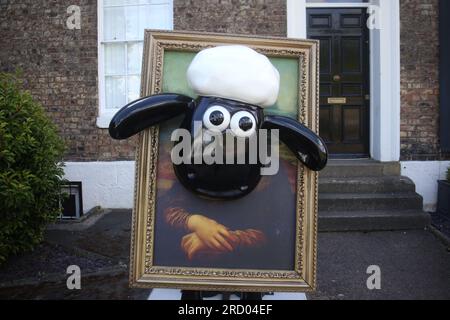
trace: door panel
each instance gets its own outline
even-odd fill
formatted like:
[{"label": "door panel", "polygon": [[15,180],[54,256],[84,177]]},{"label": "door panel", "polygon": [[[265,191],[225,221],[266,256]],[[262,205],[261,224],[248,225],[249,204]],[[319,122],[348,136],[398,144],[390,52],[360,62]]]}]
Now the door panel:
[{"label": "door panel", "polygon": [[309,22],[309,27],[312,28],[317,28],[322,29],[331,28],[332,26],[332,15],[329,13],[325,13],[324,11],[324,14],[316,13],[312,15],[308,16],[310,17]]},{"label": "door panel", "polygon": [[323,74],[331,74],[332,68],[331,70],[332,64],[332,51],[331,53],[332,45],[332,37],[318,37],[318,40],[320,40],[320,73]]},{"label": "door panel", "polygon": [[361,73],[362,70],[361,65],[362,59],[361,55],[362,51],[361,39],[357,37],[340,37],[341,54],[340,55],[341,74],[352,73]]},{"label": "door panel", "polygon": [[[320,40],[320,134],[326,142],[331,155],[343,155],[347,157],[369,156],[369,100],[365,98],[369,95],[369,35],[366,25],[367,15],[364,8],[322,8],[318,9],[308,9],[308,38]],[[343,99],[328,100],[332,98],[345,98],[345,104]]]},{"label": "door panel", "polygon": [[341,87],[341,91],[343,96],[352,97],[359,97],[363,95],[363,86],[360,84],[347,83],[343,83]]},{"label": "door panel", "polygon": [[344,28],[361,28],[362,26],[362,18],[361,14],[342,14],[340,15],[341,27]]},{"label": "door panel", "polygon": [[343,137],[343,141],[348,142],[358,141],[360,137],[361,132],[360,127],[360,106],[343,106],[342,111],[343,111],[342,118],[344,120],[342,123]]},{"label": "door panel", "polygon": [[323,106],[320,110],[320,119],[319,117],[320,124],[323,129],[320,130],[320,134],[323,139],[327,142],[332,140],[331,127],[332,129],[332,110],[330,106]]}]

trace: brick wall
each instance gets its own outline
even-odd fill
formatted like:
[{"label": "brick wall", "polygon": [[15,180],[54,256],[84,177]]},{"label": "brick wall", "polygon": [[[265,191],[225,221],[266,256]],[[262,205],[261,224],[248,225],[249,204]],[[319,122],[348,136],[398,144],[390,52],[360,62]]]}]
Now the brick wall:
[{"label": "brick wall", "polygon": [[211,32],[242,34],[285,36],[287,32],[286,21],[286,0],[206,0],[202,1],[194,0],[174,0],[174,29],[179,30],[204,31]]},{"label": "brick wall", "polygon": [[439,144],[439,65],[438,0],[401,0],[401,156],[403,160],[433,160],[446,158],[440,153]]},{"label": "brick wall", "polygon": [[[21,68],[26,82],[26,86],[35,98],[43,104],[65,140],[68,148],[66,155],[67,160],[85,161],[119,159],[132,159],[134,152],[133,141],[116,142],[109,138],[107,130],[96,128],[96,121],[98,110],[97,65],[97,2],[90,0],[0,0],[0,31],[2,43],[0,53],[0,71],[13,71],[17,68]],[[70,30],[66,28],[67,8],[71,5],[79,5],[81,9],[81,30]]]}]

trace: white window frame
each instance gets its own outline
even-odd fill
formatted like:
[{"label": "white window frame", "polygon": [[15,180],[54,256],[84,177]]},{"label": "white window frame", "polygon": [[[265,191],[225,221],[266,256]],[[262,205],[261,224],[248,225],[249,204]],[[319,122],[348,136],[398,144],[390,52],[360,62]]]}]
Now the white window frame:
[{"label": "white window frame", "polygon": [[288,37],[297,38],[307,38],[306,8],[368,7],[370,5],[377,5],[380,9],[381,29],[370,30],[370,79],[371,85],[370,96],[370,155],[373,159],[385,162],[394,161],[399,161],[400,157],[400,41],[400,7],[399,0],[372,0],[368,3],[306,3],[306,0],[287,0],[287,29]]},{"label": "white window frame", "polygon": [[[106,109],[105,82],[105,72],[104,63],[105,65],[104,57],[105,59],[104,50],[104,44],[103,40],[104,34],[103,26],[104,22],[104,0],[97,0],[97,13],[98,45],[98,112],[98,116],[96,122],[97,127],[102,128],[108,128],[111,120],[117,110],[111,109]],[[168,0],[169,4],[169,9],[171,13],[169,21],[169,28],[166,30],[173,30],[173,0]],[[107,41],[104,43],[112,43],[115,41]],[[134,42],[139,42],[142,40],[138,40]],[[117,41],[121,43],[124,41]],[[127,42],[133,42],[132,40]]]}]

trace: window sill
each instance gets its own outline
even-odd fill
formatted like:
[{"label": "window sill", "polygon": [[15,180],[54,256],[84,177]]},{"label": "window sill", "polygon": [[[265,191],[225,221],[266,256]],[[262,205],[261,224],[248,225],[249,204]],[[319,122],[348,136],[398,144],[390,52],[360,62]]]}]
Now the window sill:
[{"label": "window sill", "polygon": [[101,114],[98,118],[97,116],[96,124],[98,128],[106,129],[110,127],[109,126],[111,120],[115,114],[115,112],[111,113],[107,113]]}]

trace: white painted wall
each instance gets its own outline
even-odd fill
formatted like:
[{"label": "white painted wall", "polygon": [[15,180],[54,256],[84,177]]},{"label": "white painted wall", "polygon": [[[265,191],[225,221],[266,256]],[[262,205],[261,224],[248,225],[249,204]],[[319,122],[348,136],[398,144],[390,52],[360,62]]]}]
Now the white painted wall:
[{"label": "white painted wall", "polygon": [[306,9],[306,0],[287,0],[287,37],[292,38],[305,39],[307,36],[307,32]]},{"label": "white painted wall", "polygon": [[65,178],[71,181],[82,181],[82,186],[83,206],[84,212],[87,212],[96,206],[100,206],[104,208],[133,208],[134,183],[135,161],[114,161],[112,162],[65,162]]},{"label": "white painted wall", "polygon": [[370,60],[371,66],[371,98],[370,131],[371,157],[376,160],[383,161],[399,161],[400,157],[400,6],[398,0],[373,0],[369,3],[378,7],[380,29],[374,29],[370,31],[371,56]]},{"label": "white painted wall", "polygon": [[411,178],[416,185],[416,192],[422,196],[424,200],[424,210],[428,212],[433,212],[436,210],[437,198],[437,190],[438,186],[437,181],[440,180],[445,179],[445,174],[447,169],[450,165],[450,161],[406,161],[401,163],[401,175]]}]

